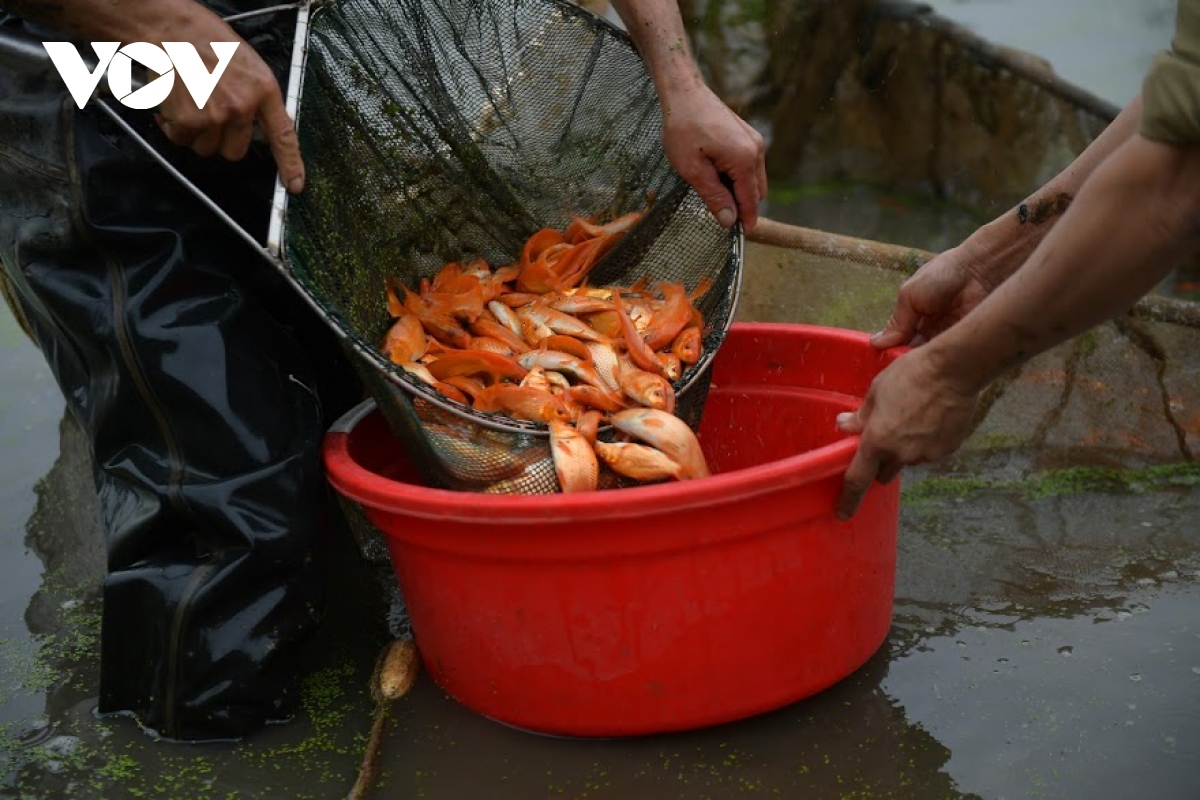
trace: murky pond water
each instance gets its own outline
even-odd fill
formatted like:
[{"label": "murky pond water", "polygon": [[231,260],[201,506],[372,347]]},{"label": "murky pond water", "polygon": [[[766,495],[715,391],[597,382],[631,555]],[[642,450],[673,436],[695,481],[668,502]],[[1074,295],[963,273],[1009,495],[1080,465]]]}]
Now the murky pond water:
[{"label": "murky pond water", "polygon": [[1174,27],[1176,0],[1054,0],[1053,4],[1034,0],[925,0],[925,4],[941,14],[975,31],[992,41],[1023,49],[1046,59],[1063,78],[1119,106],[1123,106],[1140,90],[1142,78],[1149,67],[1155,53],[1168,47]]},{"label": "murky pond water", "polygon": [[[1195,798],[1200,788],[1200,474],[1186,466],[1136,471],[1113,488],[1071,472],[1026,474],[984,455],[967,455],[948,470],[914,469],[905,476],[893,628],[883,648],[858,673],[816,697],[759,718],[696,732],[623,741],[564,740],[525,734],[491,722],[456,704],[424,676],[400,706],[384,741],[379,797],[596,798],[856,797],[933,798]],[[353,783],[370,718],[367,678],[385,633],[375,577],[345,542],[327,626],[311,650],[304,710],[298,719],[238,745],[181,746],[151,741],[131,721],[95,719],[96,578],[103,568],[85,453],[43,360],[0,305],[0,776],[0,797],[337,798]],[[934,2],[935,6],[993,39],[1039,51],[1065,75],[1116,103],[1130,92],[1129,71],[1146,62],[1171,24],[1161,15],[1168,2],[1054,3],[1053,24],[1029,25],[1033,2]],[[980,222],[976,211],[865,187],[827,183],[778,188],[769,215],[805,225],[935,249],[953,244]],[[1045,417],[1044,441],[1052,444],[1072,397],[1066,390],[1042,407],[996,408],[995,418]],[[852,285],[887,300],[895,286],[863,282]],[[777,299],[751,307],[784,315],[793,307]],[[1194,371],[1178,366],[1168,379],[1195,380]],[[1118,74],[1100,86],[1101,66]],[[848,315],[836,324],[864,325]],[[1133,371],[1124,354],[1113,362]]]},{"label": "murky pond water", "polygon": [[[1155,54],[1168,47],[1174,27],[1175,0],[1059,0],[1051,5],[1035,0],[935,0],[922,4],[995,44],[1020,49],[1046,60],[1057,75],[1119,108],[1134,96]],[[790,185],[775,183],[765,213],[781,221],[881,241],[898,243],[938,251],[957,244],[1003,208],[977,209],[920,195],[861,185],[814,184]]]}]

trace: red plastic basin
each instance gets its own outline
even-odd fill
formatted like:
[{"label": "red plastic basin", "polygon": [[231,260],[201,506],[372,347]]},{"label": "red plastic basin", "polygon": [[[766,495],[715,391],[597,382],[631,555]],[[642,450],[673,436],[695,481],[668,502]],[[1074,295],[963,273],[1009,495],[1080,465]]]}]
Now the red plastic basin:
[{"label": "red plastic basin", "polygon": [[338,422],[326,437],[324,455],[330,482],[385,533],[425,668],[452,697],[481,714],[523,729],[569,736],[637,735],[706,726],[766,712],[814,694],[854,672],[880,647],[891,625],[900,481],[871,487],[856,517],[844,523],[834,518],[834,502],[857,441],[835,429],[834,415],[857,406],[874,376],[896,353],[878,354],[858,332],[798,325],[735,324],[718,356],[699,434],[714,475],[707,479],[572,495],[494,496],[432,489],[419,485],[380,413],[368,402]]}]

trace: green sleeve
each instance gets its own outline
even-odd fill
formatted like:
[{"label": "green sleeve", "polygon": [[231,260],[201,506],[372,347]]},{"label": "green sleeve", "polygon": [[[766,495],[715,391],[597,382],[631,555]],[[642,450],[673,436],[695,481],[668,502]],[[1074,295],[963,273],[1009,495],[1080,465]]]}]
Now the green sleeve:
[{"label": "green sleeve", "polygon": [[1184,145],[1200,143],[1200,0],[1178,0],[1176,28],[1170,51],[1158,55],[1144,81],[1142,91],[1143,108],[1140,126],[1140,134],[1149,139],[1172,144]]}]

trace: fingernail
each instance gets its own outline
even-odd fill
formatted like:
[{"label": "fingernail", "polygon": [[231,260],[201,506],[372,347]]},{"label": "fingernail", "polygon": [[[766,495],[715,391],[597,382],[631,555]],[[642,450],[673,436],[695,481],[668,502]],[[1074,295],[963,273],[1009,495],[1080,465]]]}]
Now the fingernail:
[{"label": "fingernail", "polygon": [[304,184],[303,178],[299,177],[294,177],[288,184],[288,190],[295,195],[302,191]]},{"label": "fingernail", "polygon": [[851,416],[851,412],[844,412],[837,414],[835,420],[837,425],[841,426],[849,422]]},{"label": "fingernail", "polygon": [[730,227],[736,222],[736,214],[731,208],[723,208],[717,215],[718,220],[723,227]]},{"label": "fingernail", "polygon": [[870,335],[869,340],[872,343],[874,343],[883,335],[884,331],[880,330]]}]

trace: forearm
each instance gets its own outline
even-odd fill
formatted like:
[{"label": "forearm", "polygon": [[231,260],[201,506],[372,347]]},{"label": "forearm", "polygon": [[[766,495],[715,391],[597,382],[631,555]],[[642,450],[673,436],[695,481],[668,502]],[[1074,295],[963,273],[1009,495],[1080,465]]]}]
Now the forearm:
[{"label": "forearm", "polygon": [[670,114],[669,99],[677,93],[704,86],[703,78],[691,52],[686,30],[676,0],[613,0],[612,4],[622,19],[639,53],[645,62],[664,106],[664,114]]},{"label": "forearm", "polygon": [[1141,95],[1137,95],[1120,113],[1106,129],[1065,169],[1012,209],[981,228],[963,244],[969,255],[968,262],[975,266],[979,280],[990,288],[1000,285],[1024,263],[1061,218],[1078,194],[1082,186],[1100,164],[1136,133],[1142,109]]},{"label": "forearm", "polygon": [[930,358],[942,374],[953,376],[965,391],[979,391],[1005,372],[1036,355],[1126,310],[1200,243],[1200,146],[1187,148],[1168,146],[1134,135],[1091,174],[1067,212],[1037,247],[1026,264],[964,319],[928,344]]},{"label": "forearm", "polygon": [[200,14],[212,14],[195,0],[0,0],[0,10],[7,11],[30,21],[57,29],[70,36],[96,41],[119,41],[126,43],[137,41],[159,42],[162,36],[155,36],[157,31],[177,30]]}]

